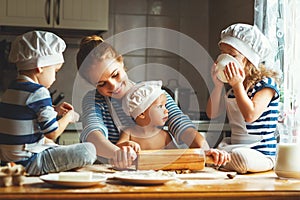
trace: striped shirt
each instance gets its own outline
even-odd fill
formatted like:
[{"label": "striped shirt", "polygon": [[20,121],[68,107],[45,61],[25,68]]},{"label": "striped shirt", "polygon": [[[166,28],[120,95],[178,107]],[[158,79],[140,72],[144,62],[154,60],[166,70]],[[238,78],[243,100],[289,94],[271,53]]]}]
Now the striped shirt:
[{"label": "striped shirt", "polygon": [[[120,133],[115,124],[112,117],[107,103],[104,97],[95,90],[90,90],[85,96],[83,100],[82,109],[82,116],[83,130],[80,137],[81,141],[86,141],[89,134],[93,131],[101,131],[104,136],[114,144],[119,140]],[[178,143],[182,144],[183,142],[179,140],[181,133],[190,127],[196,128],[192,122],[187,115],[183,114],[182,112],[175,103],[171,96],[166,92],[167,102],[166,107],[168,110],[169,118],[166,123],[168,129],[175,137]],[[122,126],[127,127],[133,125],[134,121],[128,116],[124,112],[121,105],[121,101],[114,99],[110,99],[113,107],[120,120]]]},{"label": "striped shirt", "polygon": [[49,91],[44,86],[30,82],[13,82],[3,95],[0,104],[0,160],[5,161],[17,161],[26,160],[32,156],[33,154],[25,150],[27,145],[31,146],[42,141],[44,134],[50,133],[58,128],[58,123],[56,119],[57,112],[52,108],[52,102]]},{"label": "striped shirt", "polygon": [[[274,79],[270,78],[265,78],[253,86],[247,93],[248,96],[251,100],[257,92],[265,88],[270,88],[274,90],[275,94],[271,101],[266,109],[258,119],[250,123],[246,122],[246,128],[249,135],[256,135],[261,137],[261,140],[259,142],[252,145],[251,146],[252,149],[255,149],[266,155],[271,156],[276,156],[276,149],[277,141],[275,137],[275,133],[277,125],[279,112],[279,92],[278,87]],[[235,98],[232,89],[227,98]]]}]

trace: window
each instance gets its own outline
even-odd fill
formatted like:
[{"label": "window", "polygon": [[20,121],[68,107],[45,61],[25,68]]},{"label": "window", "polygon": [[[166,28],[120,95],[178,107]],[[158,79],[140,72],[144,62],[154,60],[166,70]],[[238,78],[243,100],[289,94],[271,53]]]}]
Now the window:
[{"label": "window", "polygon": [[255,5],[254,22],[264,33],[270,40],[273,47],[276,49],[270,60],[265,64],[268,66],[272,66],[282,71],[283,82],[281,86],[281,103],[282,125],[288,127],[294,128],[299,127],[298,130],[300,130],[300,86],[300,42],[300,1],[296,0],[274,0],[270,1],[266,0],[255,0]]}]

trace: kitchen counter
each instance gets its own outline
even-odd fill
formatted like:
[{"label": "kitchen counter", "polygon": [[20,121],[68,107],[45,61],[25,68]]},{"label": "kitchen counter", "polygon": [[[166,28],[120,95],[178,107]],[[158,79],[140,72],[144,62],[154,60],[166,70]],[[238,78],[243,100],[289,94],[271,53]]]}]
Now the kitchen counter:
[{"label": "kitchen counter", "polygon": [[[220,140],[226,132],[230,132],[230,127],[228,123],[222,123],[215,121],[204,121],[194,120],[196,121],[192,121],[196,127],[198,131],[202,133],[206,138],[208,142],[211,147],[215,147],[216,145]],[[77,143],[79,142],[79,136],[82,130],[82,125],[81,121],[76,123],[70,123],[67,127],[64,132],[60,137],[59,140],[59,144],[65,145]]]},{"label": "kitchen counter", "polygon": [[197,172],[194,178],[170,181],[161,185],[143,186],[126,184],[118,181],[109,180],[102,184],[86,188],[69,188],[52,185],[44,182],[37,177],[26,177],[24,186],[20,186],[0,187],[0,199],[52,199],[103,199],[177,199],[251,199],[275,200],[290,199],[300,199],[300,180],[294,179],[279,179],[273,171],[262,173],[258,173],[243,175],[237,175],[233,179],[217,176],[202,178],[198,175],[204,172]]},{"label": "kitchen counter", "polygon": [[196,120],[198,121],[192,121],[198,130],[199,131],[207,132],[224,131],[229,131],[231,130],[229,124],[227,123],[223,123],[216,121],[200,121]]},{"label": "kitchen counter", "polygon": [[69,123],[66,128],[65,131],[81,131],[82,129],[82,122],[77,122],[75,123]]},{"label": "kitchen counter", "polygon": [[[203,132],[212,131],[230,131],[230,127],[228,123],[222,123],[214,121],[208,121],[194,120],[192,121],[198,130],[199,131],[205,131]],[[81,131],[82,129],[82,122],[78,122],[76,123],[72,123],[68,124],[67,128],[64,130],[69,131]]]}]

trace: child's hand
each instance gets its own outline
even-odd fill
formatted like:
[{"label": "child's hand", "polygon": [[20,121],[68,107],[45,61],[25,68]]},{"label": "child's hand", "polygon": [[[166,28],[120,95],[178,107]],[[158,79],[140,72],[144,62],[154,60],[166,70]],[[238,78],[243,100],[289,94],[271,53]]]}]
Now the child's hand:
[{"label": "child's hand", "polygon": [[243,69],[235,66],[235,64],[231,62],[225,67],[224,72],[224,73],[229,84],[233,87],[238,84],[243,82],[245,78],[245,73]]},{"label": "child's hand", "polygon": [[70,104],[66,102],[64,102],[54,107],[55,110],[58,114],[58,116],[64,116],[68,111],[73,110],[74,110],[73,106]]},{"label": "child's hand", "polygon": [[134,150],[135,152],[139,152],[141,149],[140,145],[137,143],[132,141],[128,141],[128,146],[131,146]]},{"label": "child's hand", "polygon": [[79,121],[80,115],[76,112],[73,110],[71,110],[67,112],[66,115],[68,115],[70,118],[70,123],[74,123],[78,121]]},{"label": "child's hand", "polygon": [[214,163],[216,166],[220,166],[224,165],[228,162],[229,162],[231,158],[230,159],[230,154],[225,151],[223,151],[216,149],[211,149],[207,151],[205,151],[205,154],[208,156],[212,156],[214,161]]},{"label": "child's hand", "polygon": [[132,147],[135,152],[139,152],[141,149],[140,145],[137,143],[133,141],[127,141],[117,144],[118,147],[127,146],[128,146]]},{"label": "child's hand", "polygon": [[217,74],[216,67],[217,66],[215,62],[211,68],[211,75],[213,82],[215,86],[219,86],[221,87],[225,84],[217,78]]}]

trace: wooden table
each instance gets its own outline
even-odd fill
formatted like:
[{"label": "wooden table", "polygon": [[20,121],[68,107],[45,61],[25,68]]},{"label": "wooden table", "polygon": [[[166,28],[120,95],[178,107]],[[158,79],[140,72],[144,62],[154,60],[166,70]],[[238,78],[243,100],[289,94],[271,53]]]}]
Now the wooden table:
[{"label": "wooden table", "polygon": [[300,180],[292,179],[279,179],[273,171],[268,172],[244,175],[238,175],[232,179],[225,177],[191,179],[187,180],[171,181],[163,185],[147,186],[130,185],[112,180],[107,181],[104,185],[98,185],[87,188],[67,188],[51,185],[42,181],[37,177],[26,177],[26,183],[22,186],[0,187],[0,199],[10,200],[11,199],[60,199],[64,200],[71,199],[116,199],[120,200],[127,199],[209,199],[241,199],[245,200],[252,199],[261,199],[265,200],[270,199],[274,200],[291,199],[300,199]]}]

